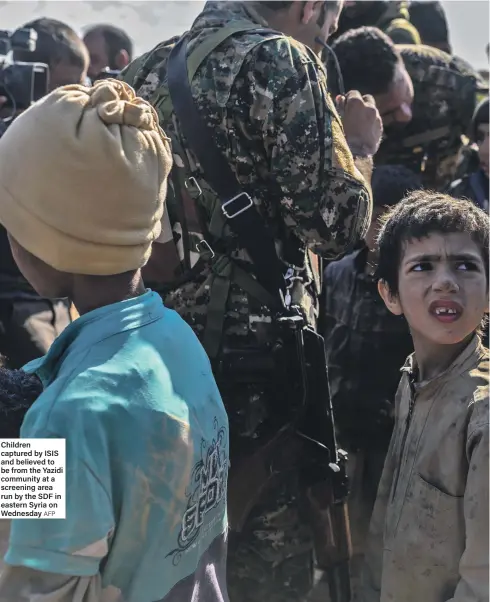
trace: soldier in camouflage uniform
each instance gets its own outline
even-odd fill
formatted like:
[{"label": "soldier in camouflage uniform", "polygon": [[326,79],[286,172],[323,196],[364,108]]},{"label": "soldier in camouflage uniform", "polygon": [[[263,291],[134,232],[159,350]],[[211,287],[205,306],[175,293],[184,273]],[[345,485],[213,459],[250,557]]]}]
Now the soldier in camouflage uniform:
[{"label": "soldier in camouflage uniform", "polygon": [[468,129],[476,104],[481,79],[468,63],[457,57],[451,56],[438,49],[422,45],[394,45],[387,36],[375,28],[366,27],[343,34],[332,46],[337,56],[346,86],[354,86],[364,94],[373,94],[384,123],[383,142],[376,156],[376,164],[402,164],[421,176],[425,186],[437,190],[444,190],[454,178],[461,149],[463,145],[463,136]]},{"label": "soldier in camouflage uniform", "polygon": [[[342,101],[343,117],[341,121],[327,90],[326,73],[316,54],[302,42],[320,51],[316,38],[324,42],[335,28],[341,6],[340,2],[208,2],[189,32],[189,61],[210,39],[236,24],[252,26],[252,30],[233,33],[201,60],[191,80],[192,95],[203,120],[213,128],[213,141],[227,160],[241,186],[251,194],[256,209],[274,233],[277,251],[287,267],[286,249],[293,240],[304,262],[292,295],[313,327],[318,319],[318,298],[321,287],[319,257],[334,257],[352,247],[365,233],[370,222],[371,204],[369,189],[359,170],[379,144],[382,123],[371,99],[352,93]],[[232,279],[234,273],[253,280],[253,267],[248,256],[225,225],[219,241],[208,233],[213,229],[212,204],[218,200],[182,134],[175,113],[167,120],[163,112],[168,92],[165,81],[169,54],[176,41],[175,37],[137,60],[122,76],[145,98],[155,105],[163,126],[173,140],[174,174],[188,164],[197,193],[184,199],[180,189],[169,190],[167,197],[170,246],[175,242],[180,260],[189,237],[216,246],[218,260],[205,261],[191,280],[172,289],[163,297],[166,304],[180,313],[209,350],[230,421],[231,479],[238,463],[258,450],[283,424],[285,413],[273,382],[237,383],[233,374],[227,380],[216,368],[229,349],[271,349],[271,310]],[[274,483],[255,504],[240,533],[230,532],[228,574],[230,599],[235,602],[303,600],[312,585],[312,539],[309,525],[299,515],[298,457],[281,462],[284,466]],[[216,350],[216,332],[208,326],[217,316],[213,297],[214,285],[229,277],[231,281],[227,294],[223,327]],[[157,256],[163,245],[155,245],[154,274],[163,270],[167,255]],[[178,211],[179,199],[194,217],[185,228]],[[287,33],[290,37],[259,31],[263,27]],[[200,254],[195,252],[191,262],[195,269]],[[281,450],[282,461],[289,450]]]},{"label": "soldier in camouflage uniform", "polygon": [[338,38],[346,32],[364,26],[374,26],[386,33],[395,43],[406,44],[420,44],[421,40],[417,28],[410,22],[409,2],[392,0],[363,0],[359,1],[346,1],[339,22],[338,30],[333,37]]}]

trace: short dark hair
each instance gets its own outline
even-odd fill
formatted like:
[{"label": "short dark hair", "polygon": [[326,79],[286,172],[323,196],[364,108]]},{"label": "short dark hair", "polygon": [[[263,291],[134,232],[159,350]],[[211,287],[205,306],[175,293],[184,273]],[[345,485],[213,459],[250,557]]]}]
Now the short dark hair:
[{"label": "short dark hair", "polygon": [[64,60],[72,65],[83,68],[86,64],[88,55],[84,43],[72,28],[60,21],[48,18],[40,18],[24,24],[22,28],[26,28],[35,30],[38,36],[36,50],[32,52],[21,50],[15,50],[13,54],[13,60],[27,62],[38,62],[53,66]]},{"label": "short dark hair", "polygon": [[423,188],[422,180],[416,173],[403,165],[383,165],[375,167],[373,171],[371,182],[371,186],[373,195],[373,203],[375,207],[392,207],[401,201],[411,192],[415,190],[419,190]]},{"label": "short dark hair", "polygon": [[423,0],[425,1],[415,1],[411,2],[409,7],[410,21],[418,31],[423,44],[439,48],[451,54],[452,51],[449,39],[449,34],[447,20],[445,12],[441,2]]},{"label": "short dark hair", "polygon": [[487,214],[468,200],[455,199],[445,194],[424,190],[413,192],[401,202],[389,210],[381,218],[381,226],[378,237],[378,247],[379,251],[377,277],[385,282],[393,295],[398,295],[398,274],[403,255],[404,246],[408,241],[416,239],[420,240],[434,233],[445,234],[463,232],[469,233],[480,249],[484,263],[486,274],[488,274],[489,260],[488,254],[490,219]]},{"label": "short dark hair", "polygon": [[20,429],[25,415],[27,411],[42,392],[43,388],[40,380],[34,375],[28,374],[21,370],[10,370],[0,366],[0,438],[15,438],[19,437]]},{"label": "short dark hair", "polygon": [[337,57],[344,82],[345,90],[358,90],[363,94],[382,94],[387,92],[394,79],[397,65],[402,61],[400,53],[390,38],[377,28],[373,27],[362,27],[357,29],[349,30],[341,36],[331,45]]},{"label": "short dark hair", "polygon": [[117,67],[115,61],[118,54],[121,50],[125,50],[129,57],[130,62],[133,56],[133,44],[131,39],[127,33],[123,29],[107,24],[100,24],[94,26],[87,30],[84,37],[95,33],[99,33],[103,36],[106,45],[110,69],[116,69]]}]

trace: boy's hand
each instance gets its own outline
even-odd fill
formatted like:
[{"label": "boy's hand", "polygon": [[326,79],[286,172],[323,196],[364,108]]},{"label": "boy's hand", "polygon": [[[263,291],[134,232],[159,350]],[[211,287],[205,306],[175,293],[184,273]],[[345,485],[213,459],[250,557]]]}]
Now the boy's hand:
[{"label": "boy's hand", "polygon": [[353,155],[357,157],[362,157],[373,156],[378,150],[381,140],[383,129],[382,121],[380,115],[373,97],[369,95],[361,96],[360,92],[356,91],[349,91],[346,96],[337,96],[336,100],[337,108],[342,119],[345,134],[347,142]]}]

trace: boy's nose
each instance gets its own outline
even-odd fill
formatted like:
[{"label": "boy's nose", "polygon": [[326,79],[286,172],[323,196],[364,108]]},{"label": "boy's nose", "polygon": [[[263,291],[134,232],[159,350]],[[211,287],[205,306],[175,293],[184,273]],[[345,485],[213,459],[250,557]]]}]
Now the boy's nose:
[{"label": "boy's nose", "polygon": [[459,292],[459,286],[455,277],[451,270],[447,269],[440,269],[436,275],[433,285],[433,289],[437,291],[444,292]]}]

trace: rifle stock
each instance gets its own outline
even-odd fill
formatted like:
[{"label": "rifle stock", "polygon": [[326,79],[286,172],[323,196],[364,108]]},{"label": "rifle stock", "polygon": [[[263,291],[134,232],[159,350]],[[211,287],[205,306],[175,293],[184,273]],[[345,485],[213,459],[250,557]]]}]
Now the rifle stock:
[{"label": "rifle stock", "polygon": [[249,514],[256,504],[280,479],[285,469],[290,469],[293,462],[297,461],[300,444],[290,425],[287,425],[255,452],[239,460],[235,466],[231,465],[228,483],[228,521],[231,530],[240,532]]},{"label": "rifle stock", "polygon": [[349,563],[352,555],[352,551],[347,503],[348,489],[348,481],[346,472],[347,454],[338,448],[335,433],[335,426],[330,394],[323,337],[307,328],[302,331],[305,366],[303,372],[305,376],[306,406],[298,432],[305,441],[303,477],[305,481],[305,494],[306,510],[311,522],[315,545],[316,561],[317,567],[327,573],[331,602],[350,602],[351,596]]}]

